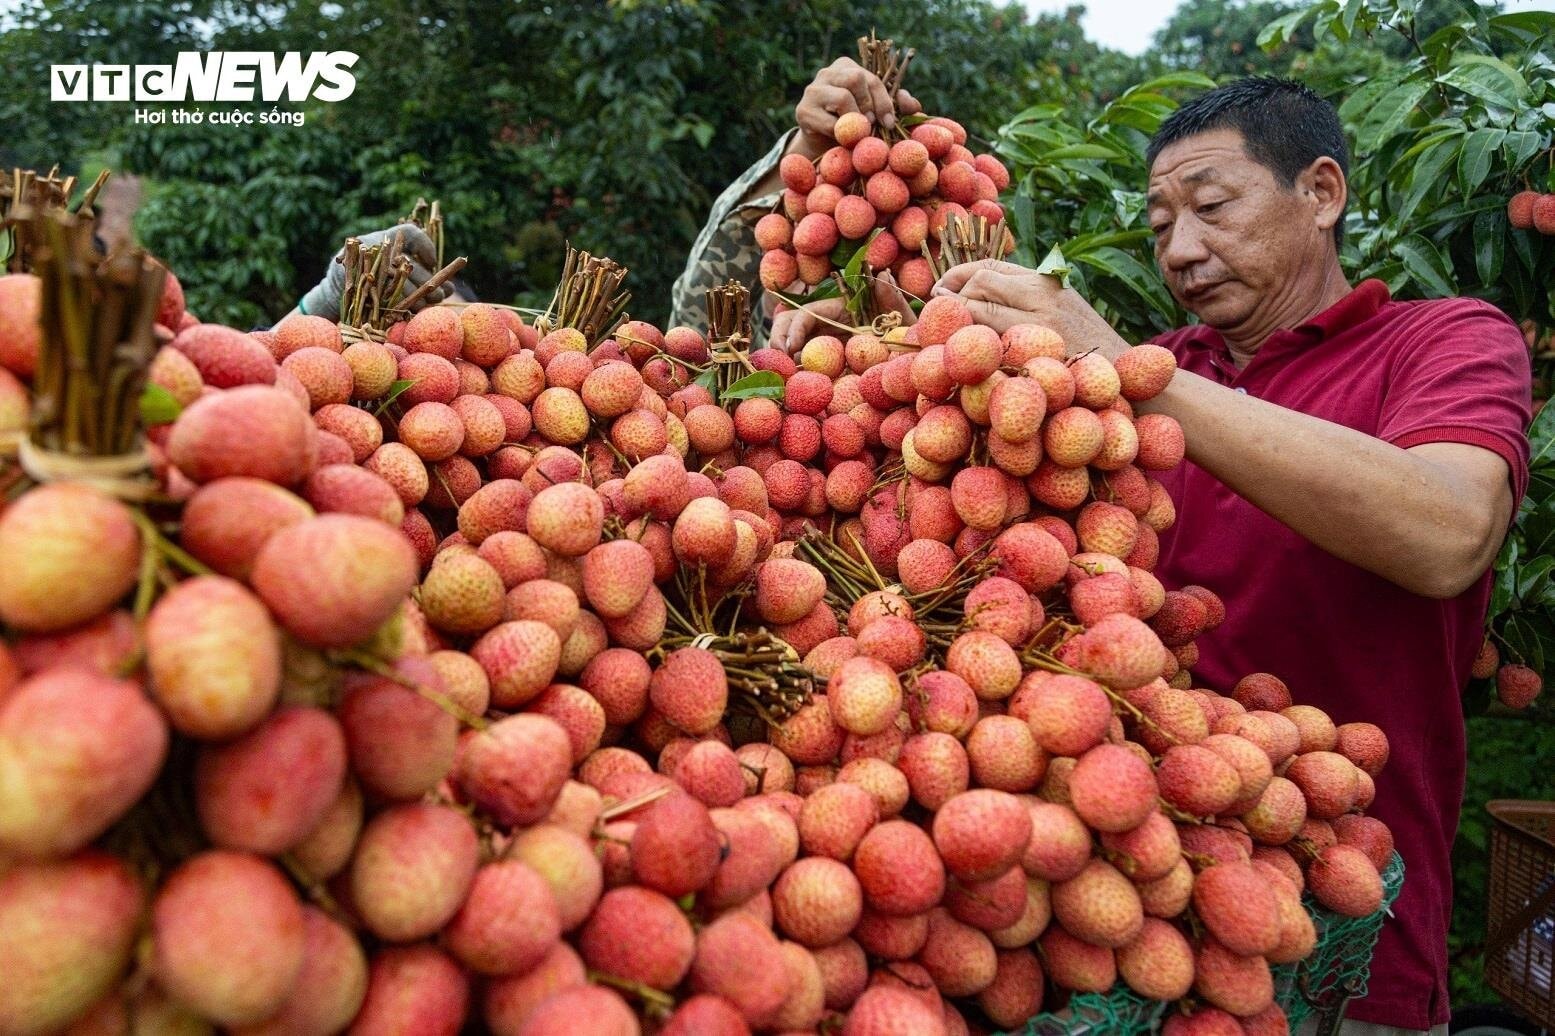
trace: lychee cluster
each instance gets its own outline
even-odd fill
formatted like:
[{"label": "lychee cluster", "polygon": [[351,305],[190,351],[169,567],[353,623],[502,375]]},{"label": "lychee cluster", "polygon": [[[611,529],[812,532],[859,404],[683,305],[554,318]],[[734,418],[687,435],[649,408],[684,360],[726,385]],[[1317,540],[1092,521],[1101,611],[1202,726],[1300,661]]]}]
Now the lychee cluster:
[{"label": "lychee cluster", "polygon": [[903,290],[920,299],[928,296],[935,280],[931,260],[938,257],[946,222],[952,217],[981,216],[991,224],[1001,224],[1005,215],[998,196],[1009,184],[1009,171],[994,155],[970,152],[965,127],[951,118],[933,117],[919,122],[909,130],[877,131],[863,114],[851,111],[838,118],[834,131],[836,144],[813,162],[800,154],[785,155],[779,169],[784,186],[780,209],[759,219],[754,231],[761,252],[760,281],[768,290],[788,292],[803,284],[800,294],[830,277],[840,257],[865,248],[864,263],[873,271],[890,270]]},{"label": "lychee cluster", "polygon": [[1555,235],[1555,193],[1541,193],[1525,189],[1509,198],[1507,213],[1510,225],[1515,229],[1532,229],[1543,235]]},{"label": "lychee cluster", "polygon": [[1471,676],[1477,679],[1493,679],[1497,700],[1508,708],[1519,710],[1529,707],[1542,692],[1542,677],[1539,672],[1520,662],[1503,662],[1497,644],[1487,635],[1471,667]]},{"label": "lychee cluster", "polygon": [[[1111,362],[1033,324],[994,333],[952,298],[932,300],[905,335],[816,336],[797,358],[760,350],[748,362],[783,378],[781,394],[720,402],[701,377],[714,361],[700,331],[627,321],[598,343],[567,326],[540,331],[498,306],[431,307],[377,337],[307,316],[253,334],[196,322],[170,333],[149,374],[183,409],[147,434],[168,510],[155,520],[96,490],[60,483],[27,490],[0,517],[0,774],[0,1033],[211,1023],[239,1032],[564,1032],[730,1032],[955,1033],[1013,1028],[1074,992],[1115,988],[1180,1005],[1176,1018],[1278,1026],[1270,966],[1306,957],[1317,936],[1302,893],[1333,913],[1363,917],[1379,909],[1392,835],[1365,813],[1389,749],[1383,731],[1298,704],[1278,677],[1253,673],[1222,695],[1196,686],[1197,637],[1223,619],[1226,604],[1207,587],[1164,588],[1152,572],[1173,504],[1155,475],[1183,459],[1183,432],[1170,417],[1133,410],[1167,388],[1176,366],[1166,349],[1140,345]],[[29,369],[7,363],[25,408]]]}]

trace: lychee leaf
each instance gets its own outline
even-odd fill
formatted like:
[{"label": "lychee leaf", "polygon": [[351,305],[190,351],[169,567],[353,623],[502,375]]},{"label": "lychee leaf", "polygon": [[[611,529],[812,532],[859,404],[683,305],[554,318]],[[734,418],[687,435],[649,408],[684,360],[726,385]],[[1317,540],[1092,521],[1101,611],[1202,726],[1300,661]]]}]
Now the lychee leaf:
[{"label": "lychee leaf", "polygon": [[782,401],[784,394],[784,380],[777,372],[764,370],[755,372],[735,382],[720,395],[722,400],[736,400],[759,397]]},{"label": "lychee leaf", "polygon": [[716,401],[718,395],[717,388],[717,371],[711,367],[695,379],[693,384],[706,388],[714,397]]},{"label": "lychee leaf", "polygon": [[163,386],[156,384],[146,384],[139,401],[139,407],[142,424],[149,427],[173,422],[180,415],[182,408],[177,399]]},{"label": "lychee leaf", "polygon": [[401,379],[393,382],[387,393],[374,410],[375,416],[381,416],[392,403],[415,383],[415,379]]},{"label": "lychee leaf", "polygon": [[1054,245],[1037,268],[1037,273],[1059,278],[1067,287],[1067,281],[1070,271],[1069,265],[1059,245]]},{"label": "lychee leaf", "polygon": [[841,269],[846,267],[854,257],[864,251],[869,239],[857,239],[853,240],[843,239],[834,248],[829,257],[834,268]]},{"label": "lychee leaf", "polygon": [[854,253],[842,267],[843,278],[848,284],[850,289],[857,293],[858,287],[856,283],[861,274],[868,248],[875,238],[882,232],[883,228],[877,228],[866,238],[859,245]]},{"label": "lychee leaf", "polygon": [[769,290],[768,293],[789,306],[796,308],[814,302],[837,298],[839,294],[838,285],[834,279],[828,279],[815,286],[814,290],[804,295],[793,295],[789,293]]}]

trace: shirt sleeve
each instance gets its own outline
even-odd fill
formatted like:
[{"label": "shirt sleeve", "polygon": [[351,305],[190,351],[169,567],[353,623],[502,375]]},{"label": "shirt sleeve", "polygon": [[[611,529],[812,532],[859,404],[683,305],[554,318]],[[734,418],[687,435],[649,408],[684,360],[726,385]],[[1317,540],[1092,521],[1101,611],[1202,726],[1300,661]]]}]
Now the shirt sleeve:
[{"label": "shirt sleeve", "polygon": [[1431,442],[1457,442],[1482,447],[1502,457],[1508,465],[1516,506],[1527,489],[1529,448],[1526,432],[1532,417],[1530,358],[1521,331],[1509,317],[1489,304],[1471,300],[1453,300],[1432,305],[1440,312],[1425,319],[1416,327],[1417,345],[1401,351],[1390,374],[1377,437],[1405,449]]},{"label": "shirt sleeve", "polygon": [[726,188],[716,200],[688,256],[685,268],[673,284],[670,326],[685,324],[705,332],[707,322],[706,293],[710,289],[731,279],[745,284],[752,290],[752,316],[761,313],[759,272],[761,255],[753,236],[753,224],[781,200],[781,191],[750,197],[750,191],[777,167],[796,132],[796,128],[784,134],[769,152]]}]

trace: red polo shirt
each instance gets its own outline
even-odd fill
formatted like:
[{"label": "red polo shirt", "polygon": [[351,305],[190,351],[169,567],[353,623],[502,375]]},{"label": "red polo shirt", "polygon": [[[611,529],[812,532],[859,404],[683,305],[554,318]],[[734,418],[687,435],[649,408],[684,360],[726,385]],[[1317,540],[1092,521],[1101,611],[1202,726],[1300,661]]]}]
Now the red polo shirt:
[{"label": "red polo shirt", "polygon": [[[1246,672],[1269,671],[1286,680],[1296,701],[1323,707],[1337,722],[1370,721],[1385,730],[1392,758],[1378,780],[1373,813],[1389,825],[1406,866],[1406,881],[1375,953],[1367,997],[1350,1005],[1351,1018],[1421,1030],[1449,1020],[1447,940],[1452,893],[1450,857],[1465,781],[1465,736],[1460,697],[1481,639],[1492,573],[1451,601],[1423,598],[1324,552],[1189,461],[1162,479],[1177,506],[1177,523],[1162,535],[1158,574],[1167,587],[1198,583],[1219,593],[1228,605],[1224,624],[1200,638],[1199,684],[1226,692]],[[1240,372],[1218,332],[1201,324],[1168,333],[1157,341],[1173,351],[1181,368],[1273,403],[1363,432],[1403,448],[1440,441],[1477,445],[1505,459],[1518,501],[1527,483],[1531,364],[1517,325],[1493,306],[1476,300],[1392,301],[1384,283],[1370,279],[1304,325],[1274,333]]]}]

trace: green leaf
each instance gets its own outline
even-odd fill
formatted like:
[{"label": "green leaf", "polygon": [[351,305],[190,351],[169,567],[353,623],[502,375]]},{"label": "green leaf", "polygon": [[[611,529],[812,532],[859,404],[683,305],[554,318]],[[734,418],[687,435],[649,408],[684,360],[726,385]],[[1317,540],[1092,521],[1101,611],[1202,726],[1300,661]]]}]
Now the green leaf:
[{"label": "green leaf", "polygon": [[1492,594],[1488,611],[1487,622],[1504,614],[1511,605],[1515,598],[1516,574],[1519,549],[1515,538],[1509,537],[1504,544],[1496,565],[1496,575],[1492,587]]},{"label": "green leaf", "polygon": [[139,401],[139,407],[142,424],[149,427],[173,422],[181,413],[182,407],[175,397],[163,386],[149,382],[144,388]]},{"label": "green leaf", "polygon": [[1475,216],[1473,227],[1474,252],[1476,272],[1481,285],[1493,285],[1500,276],[1504,261],[1505,233],[1508,226],[1504,212],[1498,209],[1482,212]]},{"label": "green leaf", "polygon": [[1461,58],[1459,64],[1440,77],[1439,82],[1485,102],[1509,110],[1516,109],[1530,90],[1522,75],[1504,61],[1487,55],[1470,54]]},{"label": "green leaf", "polygon": [[856,291],[855,282],[859,280],[869,245],[884,229],[877,227],[859,246],[842,267],[842,273],[850,288]]},{"label": "green leaf", "polygon": [[1555,407],[1547,406],[1542,408],[1531,424],[1528,433],[1530,451],[1529,468],[1538,468],[1548,464],[1555,465]]},{"label": "green leaf", "polygon": [[773,371],[762,370],[751,374],[735,382],[720,395],[723,400],[738,400],[756,397],[782,400],[784,392],[784,381],[781,375]]},{"label": "green leaf", "polygon": [[1340,19],[1343,26],[1345,38],[1353,34],[1357,18],[1363,8],[1364,0],[1347,0]]},{"label": "green leaf", "polygon": [[1467,135],[1460,152],[1458,166],[1458,181],[1460,192],[1466,197],[1471,196],[1484,181],[1490,171],[1495,152],[1505,140],[1506,130],[1493,128],[1480,128]]},{"label": "green leaf", "polygon": [[1539,39],[1555,38],[1555,14],[1544,11],[1520,11],[1493,16],[1489,20],[1490,28],[1523,42],[1532,42]]},{"label": "green leaf", "polygon": [[709,367],[692,382],[706,389],[714,396],[714,401],[718,402],[717,382],[718,378],[717,371],[714,367]]},{"label": "green leaf", "polygon": [[829,255],[833,268],[841,269],[846,267],[855,255],[867,247],[867,239],[841,239]]},{"label": "green leaf", "polygon": [[1081,143],[1062,146],[1048,152],[1042,157],[1049,162],[1056,162],[1075,159],[1095,159],[1114,160],[1124,158],[1123,154],[1111,148],[1092,143]]},{"label": "green leaf", "polygon": [[1214,79],[1202,73],[1190,71],[1180,71],[1160,75],[1129,88],[1120,99],[1134,96],[1140,93],[1161,93],[1172,90],[1200,90],[1214,87],[1216,83]]},{"label": "green leaf", "polygon": [[1399,202],[1391,221],[1398,227],[1408,226],[1411,215],[1430,192],[1441,189],[1441,181],[1461,150],[1461,140],[1456,137],[1440,142],[1424,153],[1414,165],[1409,174],[1409,185]]},{"label": "green leaf", "polygon": [[1170,311],[1173,305],[1172,301],[1156,271],[1147,268],[1135,257],[1116,248],[1104,247],[1094,252],[1075,257],[1077,261],[1100,269],[1123,283],[1141,300],[1159,311]]},{"label": "green leaf", "polygon": [[1256,45],[1267,51],[1272,51],[1290,39],[1301,24],[1318,10],[1317,5],[1304,6],[1269,23],[1256,36]]},{"label": "green leaf", "polygon": [[1070,267],[1060,246],[1055,244],[1037,267],[1037,273],[1055,277],[1067,286],[1070,272]]},{"label": "green leaf", "polygon": [[1527,564],[1518,567],[1518,577],[1517,594],[1520,600],[1527,603],[1541,597],[1548,583],[1551,570],[1555,568],[1555,558],[1548,555],[1540,555]]},{"label": "green leaf", "polygon": [[396,399],[416,383],[416,379],[401,379],[393,382],[390,387],[388,392],[374,409],[374,416],[381,416]]},{"label": "green leaf", "polygon": [[768,290],[767,293],[788,305],[797,308],[812,302],[834,299],[840,296],[840,290],[835,280],[830,278],[817,285],[809,293],[802,295],[794,295],[783,292]]},{"label": "green leaf", "polygon": [[1373,150],[1402,124],[1431,89],[1431,83],[1420,79],[1412,79],[1404,82],[1386,94],[1377,101],[1356,133],[1356,149],[1362,153]]},{"label": "green leaf", "polygon": [[1507,132],[1503,146],[1506,153],[1506,164],[1514,171],[1541,149],[1541,134],[1530,130],[1514,130]]},{"label": "green leaf", "polygon": [[1393,253],[1398,256],[1410,277],[1432,297],[1447,297],[1456,294],[1451,267],[1436,245],[1420,235],[1412,235],[1394,245]]}]

